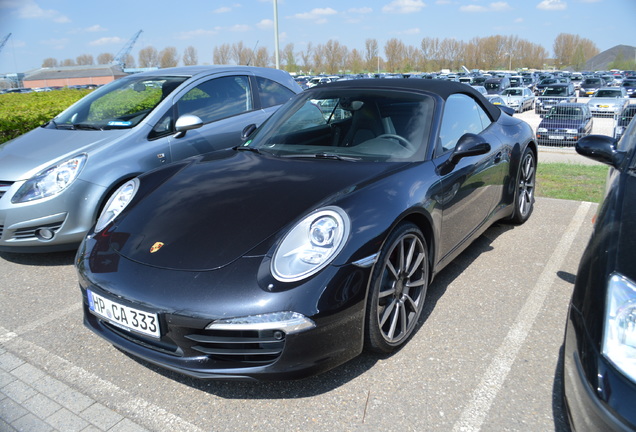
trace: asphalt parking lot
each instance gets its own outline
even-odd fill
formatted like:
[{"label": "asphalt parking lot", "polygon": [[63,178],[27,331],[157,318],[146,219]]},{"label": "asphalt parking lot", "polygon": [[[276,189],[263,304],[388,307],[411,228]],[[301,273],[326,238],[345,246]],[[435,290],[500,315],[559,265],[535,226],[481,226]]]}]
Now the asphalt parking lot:
[{"label": "asphalt parking lot", "polygon": [[561,348],[566,312],[580,256],[591,233],[596,204],[539,198],[529,221],[524,226],[495,225],[439,275],[431,287],[418,332],[403,349],[388,358],[364,355],[326,374],[300,381],[276,383],[198,381],[163,371],[125,355],[83,327],[79,294],[71,253],[34,255],[0,253],[0,419],[0,430],[58,431],[159,431],[330,430],[525,431],[566,430],[561,401]]}]

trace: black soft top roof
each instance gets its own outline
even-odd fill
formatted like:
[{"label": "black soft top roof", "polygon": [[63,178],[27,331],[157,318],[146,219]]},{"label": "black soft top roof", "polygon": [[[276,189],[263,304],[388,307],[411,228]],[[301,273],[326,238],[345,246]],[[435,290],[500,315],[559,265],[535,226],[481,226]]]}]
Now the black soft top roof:
[{"label": "black soft top roof", "polygon": [[453,81],[422,79],[364,79],[337,81],[316,87],[317,90],[337,87],[340,88],[354,88],[387,89],[423,91],[437,94],[445,101],[450,95],[459,93],[468,95],[477,100],[480,104],[489,114],[493,120],[497,120],[501,114],[500,108],[492,104],[479,92],[469,85]]}]

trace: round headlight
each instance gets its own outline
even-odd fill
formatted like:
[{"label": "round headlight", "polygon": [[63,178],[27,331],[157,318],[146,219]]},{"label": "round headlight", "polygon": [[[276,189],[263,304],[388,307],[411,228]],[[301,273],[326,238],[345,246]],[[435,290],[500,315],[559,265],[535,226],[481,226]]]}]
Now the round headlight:
[{"label": "round headlight", "polygon": [[98,219],[94,230],[96,233],[101,231],[125,209],[132,200],[136,193],[139,187],[139,180],[135,178],[123,184],[116,192],[112,194],[110,198],[104,207]]},{"label": "round headlight", "polygon": [[272,273],[277,280],[284,282],[291,282],[301,280],[315,274],[329,264],[343,248],[350,231],[350,221],[345,211],[337,207],[326,207],[310,214],[294,226],[283,239],[276,250],[272,259],[271,268]]}]

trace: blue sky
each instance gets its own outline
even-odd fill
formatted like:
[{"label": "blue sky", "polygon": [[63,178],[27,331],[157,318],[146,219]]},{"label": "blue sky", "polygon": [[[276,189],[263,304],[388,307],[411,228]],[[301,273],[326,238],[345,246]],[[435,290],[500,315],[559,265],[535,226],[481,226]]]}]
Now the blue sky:
[{"label": "blue sky", "polygon": [[[453,38],[463,41],[493,35],[512,35],[541,45],[551,53],[555,37],[561,33],[575,34],[593,40],[601,51],[620,44],[636,46],[636,34],[633,30],[633,21],[636,16],[636,0],[362,0],[318,1],[278,0],[279,45],[281,50],[288,43],[293,43],[296,51],[305,50],[308,43],[323,44],[332,39],[363,52],[366,38],[377,39],[382,55],[385,42],[392,38],[398,38],[408,45],[418,46],[424,37]],[[159,50],[169,46],[176,47],[180,58],[186,46],[193,45],[197,50],[200,64],[211,63],[214,46],[242,41],[246,47],[267,46],[274,53],[274,0],[189,0],[181,2],[160,0],[150,1],[136,0],[99,2],[72,0],[0,0],[0,40],[12,33],[0,56],[0,73],[23,72],[40,67],[43,59],[51,57],[61,60],[89,53],[95,57],[104,52],[116,54],[138,30],[144,30],[131,53],[137,60],[137,53],[143,47],[152,46]]]}]

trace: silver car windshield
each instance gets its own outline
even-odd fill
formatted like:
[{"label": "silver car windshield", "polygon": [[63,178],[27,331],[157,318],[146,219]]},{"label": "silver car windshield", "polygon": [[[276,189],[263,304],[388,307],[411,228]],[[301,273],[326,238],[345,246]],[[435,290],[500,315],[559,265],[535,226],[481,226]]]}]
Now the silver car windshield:
[{"label": "silver car windshield", "polygon": [[132,128],[140,122],[169,94],[189,77],[137,77],[133,76],[114,81],[88,95],[53,119],[52,123],[54,127],[66,129],[93,129],[97,130],[108,129],[119,129]]},{"label": "silver car windshield", "polygon": [[282,157],[333,159],[351,161],[413,161],[423,157],[429,138],[430,129],[435,104],[431,97],[413,93],[382,90],[338,89],[305,94],[280,110],[269,119],[252,139],[246,143],[246,149],[252,149]]}]

